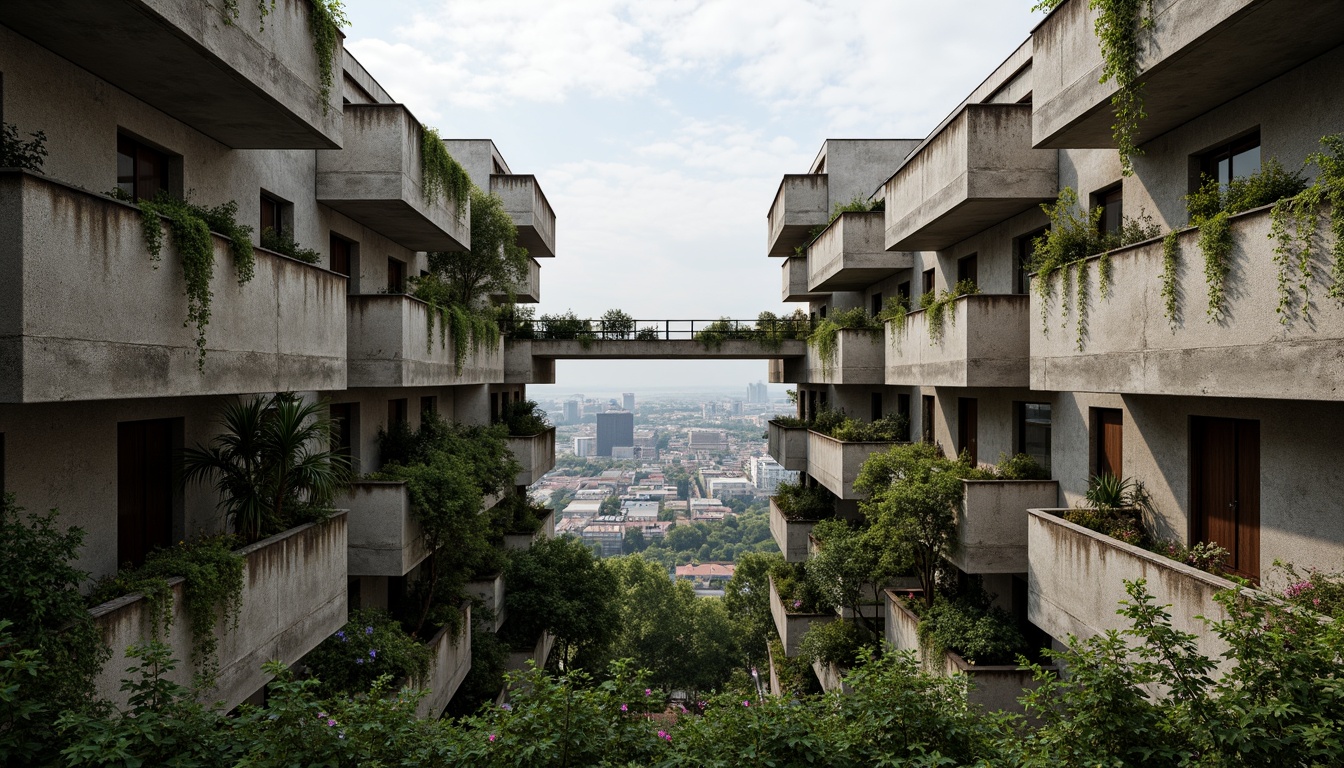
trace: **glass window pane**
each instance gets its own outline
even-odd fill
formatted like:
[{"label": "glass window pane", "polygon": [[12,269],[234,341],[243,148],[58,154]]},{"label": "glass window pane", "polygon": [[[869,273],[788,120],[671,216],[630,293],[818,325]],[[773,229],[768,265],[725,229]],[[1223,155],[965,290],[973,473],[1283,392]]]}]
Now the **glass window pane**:
[{"label": "glass window pane", "polygon": [[1049,472],[1051,465],[1051,404],[1024,403],[1022,407],[1023,422],[1020,426],[1023,452],[1032,457]]},{"label": "glass window pane", "polygon": [[1232,178],[1243,178],[1257,173],[1261,168],[1260,147],[1256,146],[1239,153],[1231,158]]}]

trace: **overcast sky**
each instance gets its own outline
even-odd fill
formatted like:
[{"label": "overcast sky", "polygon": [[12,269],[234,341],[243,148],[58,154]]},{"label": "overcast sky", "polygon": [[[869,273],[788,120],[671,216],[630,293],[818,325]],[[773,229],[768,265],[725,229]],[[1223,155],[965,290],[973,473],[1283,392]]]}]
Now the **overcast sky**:
[{"label": "overcast sky", "polygon": [[[542,259],[542,314],[570,309],[586,317],[619,307],[638,318],[754,318],[760,310],[792,311],[780,302],[780,260],[765,257],[765,217],[782,174],[805,172],[825,138],[922,138],[1024,40],[1040,15],[1030,13],[1031,0],[347,0],[347,46],[394,97],[446,137],[493,139],[514,172],[535,174],[557,214],[556,259]],[[573,392],[599,383],[630,387],[765,380],[766,363],[561,362],[556,372],[558,388]]]}]

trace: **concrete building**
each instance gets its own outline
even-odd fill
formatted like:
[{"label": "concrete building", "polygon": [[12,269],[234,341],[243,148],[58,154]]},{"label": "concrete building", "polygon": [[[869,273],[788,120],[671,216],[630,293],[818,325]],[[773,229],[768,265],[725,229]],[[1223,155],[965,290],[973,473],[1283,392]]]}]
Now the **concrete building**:
[{"label": "concrete building", "polygon": [[[1159,604],[1169,603],[1178,628],[1209,636],[1194,615],[1221,616],[1210,595],[1227,582],[1067,523],[1046,509],[1079,504],[1092,477],[1105,472],[1142,482],[1153,501],[1151,535],[1188,544],[1210,540],[1229,550],[1228,572],[1278,587],[1273,560],[1334,570],[1344,556],[1344,530],[1331,477],[1344,455],[1334,439],[1344,421],[1339,344],[1344,335],[1344,308],[1323,300],[1305,321],[1297,295],[1280,317],[1269,209],[1253,209],[1230,217],[1231,256],[1221,311],[1208,316],[1202,255],[1183,200],[1208,175],[1222,182],[1250,175],[1271,158],[1297,170],[1324,137],[1344,131],[1344,94],[1321,86],[1344,77],[1344,34],[1325,6],[1274,1],[1207,8],[1172,2],[1139,38],[1145,118],[1139,121],[1132,175],[1126,175],[1112,132],[1114,81],[1098,82],[1102,59],[1094,28],[1097,11],[1084,0],[1065,0],[959,104],[925,105],[951,114],[924,139],[826,143],[804,175],[784,175],[767,216],[767,255],[782,259],[784,301],[804,303],[812,317],[860,306],[875,314],[892,299],[910,311],[882,332],[841,331],[833,366],[809,355],[772,364],[771,381],[798,385],[799,417],[811,418],[825,405],[864,420],[897,413],[909,420],[910,434],[986,465],[1004,454],[1029,453],[1051,471],[1050,483],[1012,485],[1005,481],[968,484],[955,568],[983,576],[1002,604],[1056,640],[1118,628],[1122,580],[1145,577]],[[1177,230],[1175,271],[1164,290],[1164,246],[1152,238],[1070,266],[1044,280],[1023,268],[1050,221],[1041,208],[1068,189],[1113,233],[1128,219],[1150,217],[1158,235]],[[871,448],[771,423],[770,455],[838,494],[844,514],[858,500],[851,482]],[[884,207],[828,219],[834,205],[855,195]],[[919,309],[919,297],[946,298],[940,318]],[[954,297],[954,285],[973,282],[979,293]],[[1330,282],[1318,266],[1311,282]]]},{"label": "concrete building", "polygon": [[622,398],[622,408],[627,411],[634,412],[635,398],[634,393],[623,393]]},{"label": "concrete building", "polygon": [[[80,5],[3,4],[0,13],[3,118],[25,134],[44,131],[48,153],[41,170],[0,170],[0,471],[0,487],[29,509],[60,509],[61,523],[87,531],[76,565],[97,580],[174,542],[224,530],[212,487],[176,484],[182,450],[214,439],[225,404],[283,390],[329,403],[339,443],[364,473],[379,469],[377,433],[400,421],[416,426],[428,412],[459,422],[487,424],[503,402],[522,399],[526,385],[506,381],[502,344],[471,350],[459,367],[450,344],[435,343],[428,305],[405,294],[406,278],[428,269],[427,252],[470,248],[468,202],[427,190],[420,161],[425,127],[336,41],[332,88],[324,87],[307,3],[279,3],[262,22],[257,4],[237,3],[233,20],[217,5],[127,2]],[[267,681],[260,661],[274,658],[292,665],[345,622],[349,608],[388,606],[393,583],[413,582],[429,552],[410,515],[405,485],[358,482],[330,520],[296,528],[242,550],[247,569],[238,625],[222,638],[218,688],[201,694],[230,708],[258,694]],[[189,316],[176,238],[164,238],[161,257],[152,255],[137,204],[161,192],[207,207],[236,204],[236,222],[251,229],[249,248],[212,233],[209,322],[201,337],[183,322]],[[457,153],[476,185],[500,193],[533,260],[520,299],[538,300],[540,258],[554,256],[554,216],[535,178],[513,174],[492,142],[483,141],[484,169]],[[149,619],[142,599],[100,605],[94,616],[114,651],[97,683],[100,693],[118,702],[127,646],[145,639]],[[422,715],[441,712],[466,671],[462,656],[434,647],[433,694],[422,703]],[[555,461],[551,431],[510,447],[526,453],[527,483]],[[260,247],[265,229],[288,235],[313,255],[297,258]],[[178,626],[167,639],[179,660],[189,660],[189,634]],[[193,668],[183,662],[171,677],[187,685]],[[431,639],[458,648],[461,636]]]},{"label": "concrete building", "polygon": [[597,455],[597,438],[589,436],[587,437],[582,436],[573,438],[573,449],[576,456],[585,458]]},{"label": "concrete building", "polygon": [[597,456],[613,456],[613,448],[620,447],[634,448],[634,440],[633,413],[626,411],[609,411],[597,414]]},{"label": "concrete building", "polygon": [[799,472],[786,469],[770,456],[752,457],[750,464],[751,480],[758,492],[769,495],[774,494],[781,482],[795,483],[798,481]]},{"label": "concrete building", "polygon": [[621,513],[629,520],[650,521],[657,521],[660,508],[660,502],[652,500],[624,500],[621,505]]},{"label": "concrete building", "polygon": [[751,480],[743,477],[722,477],[709,480],[707,489],[711,496],[724,500],[731,499],[741,499],[745,500],[753,498],[757,493],[757,488]]},{"label": "concrete building", "polygon": [[769,402],[768,390],[767,385],[761,382],[747,384],[748,394],[746,403],[753,404],[763,404]]},{"label": "concrete building", "polygon": [[563,417],[565,422],[569,424],[577,424],[581,419],[581,409],[579,401],[575,400],[566,400],[563,406]]}]

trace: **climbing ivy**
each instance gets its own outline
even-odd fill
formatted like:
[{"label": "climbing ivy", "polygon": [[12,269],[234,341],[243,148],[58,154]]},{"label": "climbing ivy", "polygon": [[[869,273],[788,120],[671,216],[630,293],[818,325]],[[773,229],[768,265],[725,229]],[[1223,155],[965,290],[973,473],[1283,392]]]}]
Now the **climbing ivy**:
[{"label": "climbing ivy", "polygon": [[869,315],[863,307],[856,307],[851,309],[832,312],[831,316],[820,321],[808,337],[809,346],[816,351],[820,360],[823,376],[829,376],[833,369],[838,349],[839,331],[845,330],[879,331],[883,328],[880,320]]},{"label": "climbing ivy", "polygon": [[920,306],[923,311],[931,343],[941,343],[947,321],[955,322],[952,308],[955,301],[961,297],[981,293],[978,285],[973,280],[963,280],[956,283],[951,291],[944,291],[939,294],[931,291],[920,296]]},{"label": "climbing ivy", "polygon": [[1315,257],[1315,244],[1317,224],[1323,208],[1328,206],[1330,229],[1333,240],[1330,250],[1330,276],[1326,296],[1344,304],[1344,135],[1337,134],[1321,138],[1323,151],[1308,155],[1307,163],[1317,165],[1318,173],[1314,183],[1296,194],[1278,200],[1272,209],[1270,237],[1275,240],[1275,262],[1278,269],[1279,304],[1276,310],[1282,323],[1287,323],[1294,312],[1295,294],[1291,271],[1296,270],[1296,288],[1302,292],[1299,308],[1305,319],[1310,320],[1310,302],[1309,287],[1313,277],[1312,263]]},{"label": "climbing ivy", "polygon": [[[324,116],[329,113],[331,90],[334,84],[335,50],[340,35],[340,27],[349,25],[341,0],[309,0],[311,5],[310,24],[314,50],[318,58],[320,81],[320,100]],[[276,0],[255,0],[260,16],[259,30],[264,31],[266,18],[275,8]],[[224,21],[231,25],[237,21],[240,11],[238,0],[224,0]]]},{"label": "climbing ivy", "polygon": [[1172,230],[1163,238],[1163,269],[1161,294],[1164,304],[1164,314],[1174,332],[1179,322],[1179,312],[1177,292],[1177,274],[1180,256],[1179,234],[1177,230]]},{"label": "climbing ivy", "polygon": [[448,152],[436,129],[424,126],[422,132],[421,170],[422,174],[422,193],[426,202],[433,205],[443,194],[458,207],[459,219],[468,214],[463,204],[471,198],[472,182],[466,171]]}]

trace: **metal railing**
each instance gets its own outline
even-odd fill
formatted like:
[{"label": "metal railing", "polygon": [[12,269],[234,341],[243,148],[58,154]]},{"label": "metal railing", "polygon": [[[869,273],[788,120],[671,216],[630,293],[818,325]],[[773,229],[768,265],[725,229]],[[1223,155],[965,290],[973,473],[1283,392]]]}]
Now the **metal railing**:
[{"label": "metal railing", "polygon": [[758,340],[781,341],[791,339],[805,339],[816,324],[810,319],[786,317],[774,320],[694,319],[631,320],[612,323],[599,319],[544,319],[502,320],[501,329],[506,338],[515,339],[596,341],[606,340],[668,341],[675,340],[694,340],[718,342],[729,340]]}]

